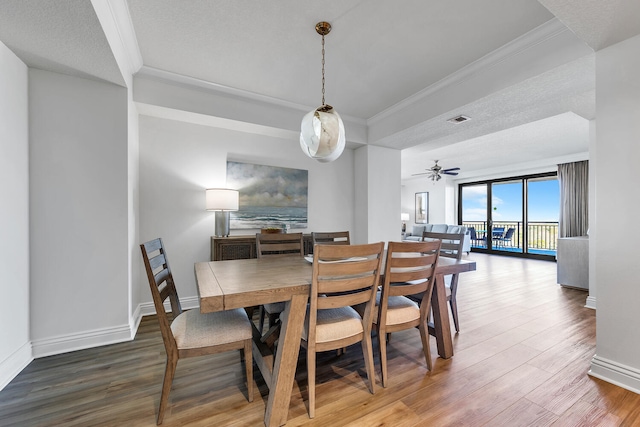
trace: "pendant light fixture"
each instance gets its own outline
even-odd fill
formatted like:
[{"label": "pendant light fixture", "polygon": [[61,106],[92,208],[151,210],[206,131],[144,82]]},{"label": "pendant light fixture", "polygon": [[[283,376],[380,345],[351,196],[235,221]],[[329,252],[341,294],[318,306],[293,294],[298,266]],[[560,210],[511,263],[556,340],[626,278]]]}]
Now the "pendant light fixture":
[{"label": "pendant light fixture", "polygon": [[300,144],[303,151],[306,155],[321,162],[330,162],[337,159],[342,153],[345,147],[345,132],[343,123],[338,113],[329,105],[325,103],[325,73],[324,69],[325,61],[325,37],[331,30],[331,25],[327,22],[319,22],[315,27],[317,33],[322,36],[322,102],[321,106],[305,115],[301,124]]}]

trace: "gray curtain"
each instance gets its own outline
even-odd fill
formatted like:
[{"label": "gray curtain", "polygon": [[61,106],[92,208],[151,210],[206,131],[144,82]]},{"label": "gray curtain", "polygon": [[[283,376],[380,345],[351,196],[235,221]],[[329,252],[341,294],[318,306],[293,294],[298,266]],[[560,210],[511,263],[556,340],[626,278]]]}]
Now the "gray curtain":
[{"label": "gray curtain", "polygon": [[582,161],[578,162],[561,164],[558,165],[558,179],[560,187],[560,207],[559,230],[559,237],[565,237],[582,236],[587,234],[588,226],[588,201],[589,197],[588,186],[588,161]]}]

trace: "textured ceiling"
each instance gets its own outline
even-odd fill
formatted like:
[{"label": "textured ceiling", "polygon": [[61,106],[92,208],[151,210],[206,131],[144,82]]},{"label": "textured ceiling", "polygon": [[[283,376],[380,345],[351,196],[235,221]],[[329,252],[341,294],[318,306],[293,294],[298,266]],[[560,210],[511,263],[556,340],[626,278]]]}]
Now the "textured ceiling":
[{"label": "textured ceiling", "polygon": [[569,157],[588,151],[589,131],[589,121],[572,113],[565,113],[556,116],[510,128],[502,131],[429,150],[421,150],[420,146],[402,152],[403,175],[403,179],[425,179],[411,176],[415,173],[420,173],[432,166],[437,159],[443,168],[461,167],[460,178],[472,177],[480,172],[489,173],[497,167],[522,171],[522,164],[534,164],[552,157],[557,158]]},{"label": "textured ceiling", "polygon": [[617,43],[640,33],[640,1],[634,0],[541,0],[539,1],[553,13],[579,37],[596,51]]},{"label": "textured ceiling", "polygon": [[[143,65],[311,108],[320,104],[320,37],[313,28],[320,19],[330,21],[334,28],[326,39],[326,99],[345,117],[365,119],[370,126],[388,117],[428,88],[437,87],[467,67],[474,67],[522,36],[549,25],[556,18],[594,51],[640,33],[640,2],[633,0],[461,0],[453,4],[439,0],[407,0],[400,3],[381,0],[327,0],[320,2],[293,0],[262,2],[243,0],[102,0],[98,3],[85,0],[1,0],[0,5],[0,39],[30,67],[124,84],[113,54],[96,13],[100,10],[128,10],[125,25],[133,25]],[[389,134],[375,134],[374,144],[403,149],[403,179],[423,170],[437,158],[446,166],[462,166],[462,175],[498,167],[514,167],[525,162],[587,153],[588,149],[587,124],[594,117],[595,95],[595,55],[583,54],[525,78],[516,79],[523,70],[505,67],[493,81],[516,81],[491,92],[460,79],[448,86],[464,86],[467,94],[483,94],[464,100],[422,98],[426,105],[446,107],[425,116],[413,111],[419,120]],[[544,36],[527,47],[532,51],[539,49],[540,57],[563,57],[562,47],[544,42]],[[456,126],[446,122],[454,113],[472,116],[472,120]],[[496,72],[503,63],[501,59],[483,68],[486,73]],[[508,61],[522,52],[513,50]],[[541,65],[533,59],[532,68]]]},{"label": "textured ceiling", "polygon": [[85,78],[105,80],[120,85],[125,84],[90,0],[58,0],[54,1],[32,0],[0,0],[0,40],[6,45],[24,62],[31,67]]},{"label": "textured ceiling", "polygon": [[321,37],[315,32],[314,25],[321,20],[329,21],[333,28],[326,38],[326,101],[335,107],[342,115],[367,119],[375,115],[553,18],[551,14],[535,0],[493,0],[488,2],[458,0],[453,8],[451,3],[438,0],[405,0],[400,4],[384,0],[326,0],[319,2],[280,0],[276,2],[259,2],[247,0],[203,1],[181,2],[173,0],[128,0],[144,65],[312,107],[319,105],[321,100]]}]

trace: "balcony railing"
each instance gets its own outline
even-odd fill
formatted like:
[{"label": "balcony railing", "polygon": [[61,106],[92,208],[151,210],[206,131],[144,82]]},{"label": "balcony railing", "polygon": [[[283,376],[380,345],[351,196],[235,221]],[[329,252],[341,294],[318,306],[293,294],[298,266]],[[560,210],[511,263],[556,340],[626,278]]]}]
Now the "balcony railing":
[{"label": "balcony railing", "polygon": [[[558,228],[558,222],[542,221],[537,222],[529,222],[527,226],[527,253],[555,255],[557,250]],[[494,239],[493,244],[493,249],[515,252],[523,252],[524,233],[525,231],[523,222],[505,221],[493,221],[493,228],[504,228],[503,237],[509,228],[514,228],[514,232],[512,238],[508,240],[502,240]],[[472,247],[481,248],[487,248],[487,243],[486,239],[482,240],[488,231],[487,222],[464,221],[463,224],[467,227],[474,227],[479,239],[471,242]]]}]

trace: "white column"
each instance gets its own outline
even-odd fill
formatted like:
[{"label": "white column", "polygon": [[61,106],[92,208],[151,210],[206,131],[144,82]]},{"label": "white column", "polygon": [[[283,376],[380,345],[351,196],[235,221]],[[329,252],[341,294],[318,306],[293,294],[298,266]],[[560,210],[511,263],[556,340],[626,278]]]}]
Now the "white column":
[{"label": "white column", "polygon": [[638,81],[640,70],[640,36],[636,36],[596,52],[596,109],[597,125],[596,132],[597,160],[595,164],[596,224],[595,261],[598,305],[597,314],[597,350],[592,362],[590,374],[633,391],[640,393],[640,329],[637,324],[638,314],[640,310],[640,264],[637,259],[640,229],[637,225],[637,216],[640,211],[640,199],[638,195],[640,148],[640,85]]},{"label": "white column", "polygon": [[367,145],[356,149],[354,165],[355,171],[355,233],[354,243],[368,243],[382,241],[399,241],[401,237],[401,182],[400,178],[401,158],[399,150]]}]

